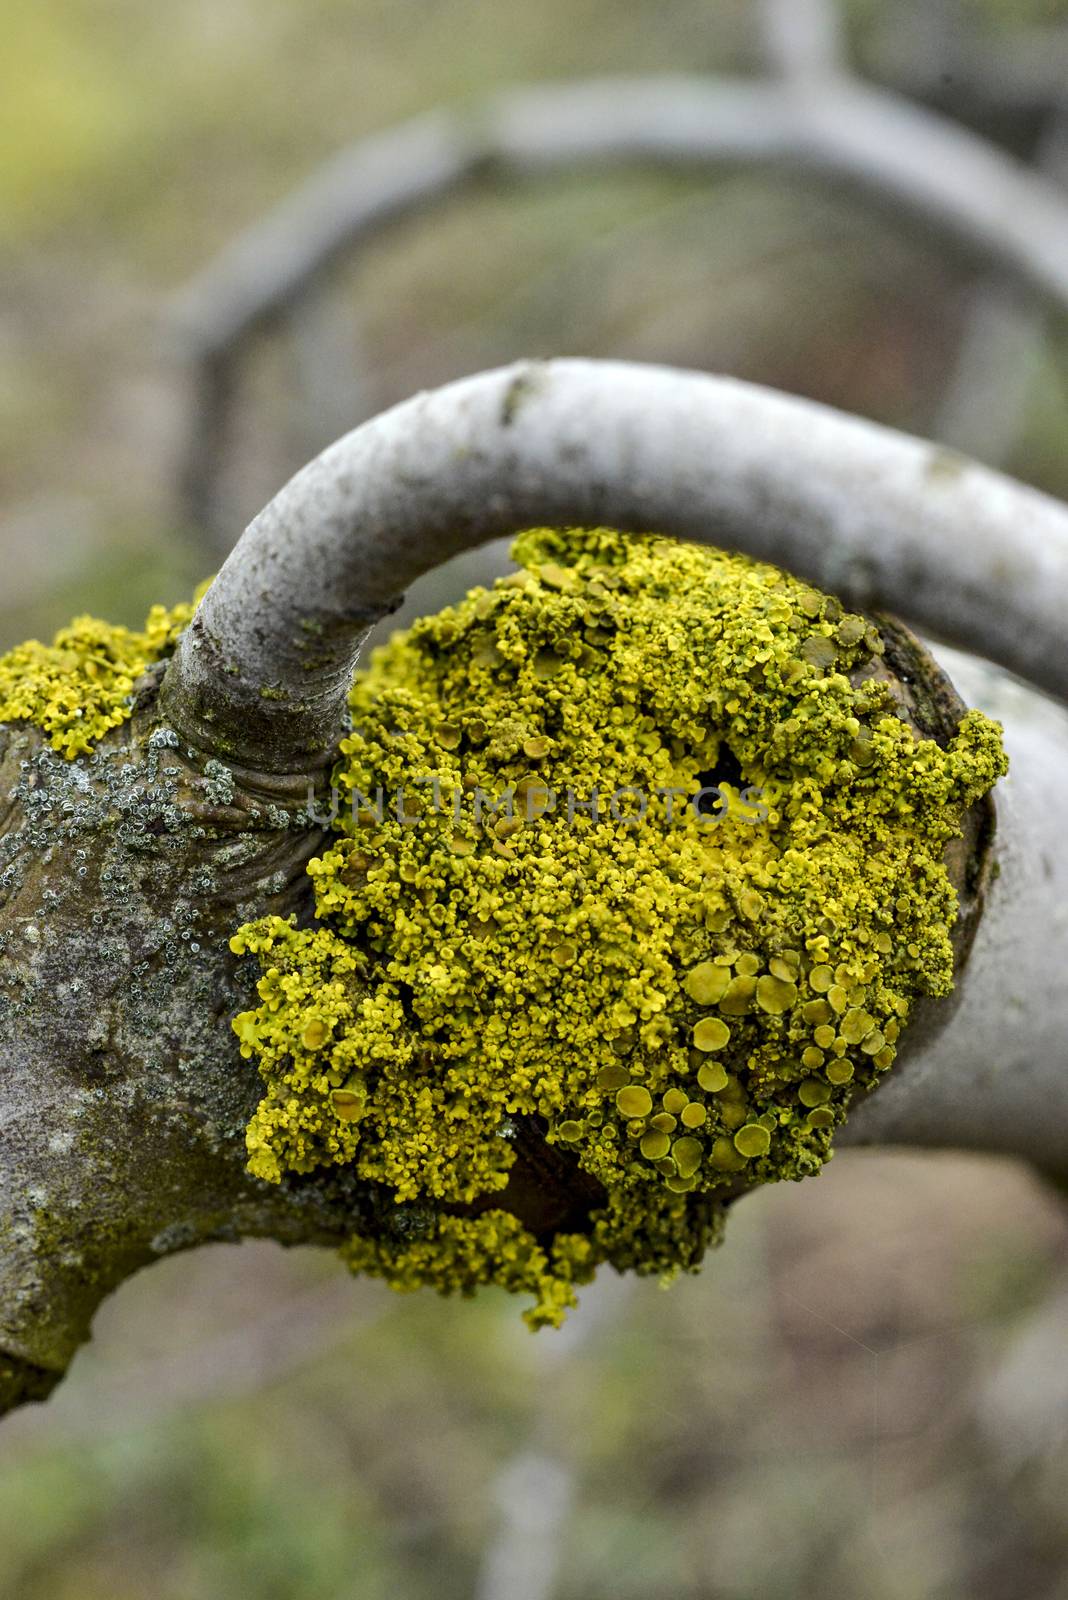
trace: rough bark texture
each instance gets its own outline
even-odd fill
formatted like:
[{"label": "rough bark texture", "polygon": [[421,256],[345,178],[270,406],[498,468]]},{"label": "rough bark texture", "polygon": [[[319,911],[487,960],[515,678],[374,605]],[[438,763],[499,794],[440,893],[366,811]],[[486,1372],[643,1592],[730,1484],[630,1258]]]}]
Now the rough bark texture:
[{"label": "rough bark texture", "polygon": [[253,1183],[244,1173],[244,1126],[258,1097],[255,1073],[236,1056],[228,1022],[250,994],[250,980],[227,950],[227,938],[246,910],[293,909],[304,893],[303,868],[321,837],[301,818],[296,787],[237,774],[210,760],[191,761],[170,730],[152,724],[156,683],[148,679],[136,721],[105,741],[91,759],[69,763],[45,746],[35,729],[0,728],[0,1409],[44,1393],[65,1369],[101,1298],[145,1262],[204,1240],[259,1233],[286,1240],[329,1242],[344,1236],[359,1208],[342,1184],[289,1186],[284,1191]]},{"label": "rough bark texture", "polygon": [[[260,1092],[255,1069],[239,1057],[229,1019],[250,1003],[256,974],[228,953],[228,936],[242,920],[269,910],[307,914],[310,902],[304,867],[323,839],[305,812],[306,781],[264,777],[189,750],[158,714],[158,668],[143,681],[135,720],[103,742],[92,758],[71,764],[54,754],[29,727],[8,727],[0,733],[0,1029],[0,1411],[48,1394],[85,1338],[98,1302],[125,1277],[158,1257],[206,1240],[265,1234],[285,1242],[333,1244],[355,1231],[372,1234],[389,1225],[390,1205],[339,1171],[273,1188],[245,1174],[244,1129]],[[535,1126],[524,1128],[512,1181],[499,1199],[538,1233],[579,1225],[591,1202],[567,1153],[547,1147]],[[946,681],[904,631],[884,622],[889,638],[887,676],[916,726],[941,738],[951,733],[961,706]],[[951,866],[964,909],[956,939],[959,960],[968,952],[987,875],[977,865],[989,850],[989,806],[976,807]],[[929,1005],[914,1026],[918,1044],[938,1034],[950,1011]]]},{"label": "rough bark texture", "polygon": [[[228,953],[228,935],[249,916],[309,909],[305,865],[323,837],[305,810],[308,783],[332,753],[357,640],[407,581],[449,553],[525,523],[596,520],[746,546],[856,601],[901,600],[948,632],[978,640],[1044,680],[1068,686],[1057,624],[1068,573],[1068,510],[914,441],[755,389],[651,369],[568,363],[491,374],[416,401],[342,441],[291,483],[246,534],[166,669],[153,669],[140,684],[133,720],[85,759],[68,764],[25,725],[0,730],[0,1410],[44,1395],[64,1370],[105,1293],[149,1260],[201,1241],[252,1234],[319,1244],[388,1229],[392,1205],[341,1171],[272,1188],[245,1175],[244,1128],[260,1091],[255,1070],[238,1056],[229,1019],[250,1002],[255,974]],[[1068,995],[1057,979],[1068,963],[1068,876],[1059,835],[1059,799],[1068,783],[1068,716],[1036,695],[966,660],[959,670],[971,697],[1005,717],[1013,766],[993,875],[987,807],[977,808],[950,865],[963,902],[957,955],[976,945],[955,1005],[935,1007],[906,1032],[904,1060],[878,1095],[856,1109],[845,1137],[1016,1151],[1063,1175],[1068,1165]],[[565,1160],[529,1128],[505,1203],[534,1229],[551,1229],[582,1203]],[[921,651],[891,625],[890,668],[915,725],[939,738],[952,729],[958,703]]]}]

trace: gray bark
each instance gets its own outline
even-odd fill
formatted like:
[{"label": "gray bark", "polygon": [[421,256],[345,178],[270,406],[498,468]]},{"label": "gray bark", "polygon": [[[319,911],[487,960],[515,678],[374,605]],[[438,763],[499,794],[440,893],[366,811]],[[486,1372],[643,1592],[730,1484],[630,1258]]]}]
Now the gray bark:
[{"label": "gray bark", "polygon": [[[904,610],[1064,689],[1066,670],[1057,623],[1068,567],[1068,509],[923,444],[759,389],[655,369],[566,362],[490,374],[415,400],[340,441],[288,485],[249,530],[202,605],[169,668],[152,670],[139,687],[133,720],[74,764],[55,756],[32,727],[0,727],[0,1409],[45,1395],[63,1372],[104,1294],[146,1262],[204,1240],[252,1234],[319,1244],[388,1228],[393,1206],[340,1170],[273,1188],[245,1175],[244,1128],[260,1091],[255,1070],[238,1056],[229,1019],[250,1003],[255,973],[228,953],[228,936],[241,921],[271,910],[310,913],[305,865],[323,837],[304,809],[307,779],[330,759],[358,638],[408,581],[450,553],[527,523],[594,520],[744,546],[856,601]],[[971,695],[1004,715],[1015,769],[1003,801],[997,877],[976,882],[961,854],[955,868],[968,918],[987,902],[957,997],[926,1029],[907,1030],[905,1058],[878,1095],[854,1112],[847,1138],[1017,1151],[1062,1174],[1068,1167],[1068,992],[1057,981],[1068,960],[1059,800],[1068,776],[1068,716],[1038,695],[975,663],[953,662]],[[541,1140],[521,1155],[506,1201],[529,1225],[550,1229],[572,1200],[565,1158],[547,1172]]]},{"label": "gray bark", "polygon": [[337,1183],[274,1188],[251,1181],[244,1172],[244,1128],[258,1097],[256,1075],[235,1053],[229,1020],[252,996],[252,978],[227,951],[228,934],[249,914],[297,908],[304,893],[303,868],[322,837],[302,814],[300,786],[229,770],[177,747],[173,732],[154,723],[155,679],[151,679],[134,723],[103,742],[93,757],[68,764],[29,727],[0,727],[0,1406],[44,1394],[65,1370],[100,1300],[130,1273],[163,1254],[206,1240],[260,1234],[293,1241],[327,1242],[344,1239],[359,1208]]},{"label": "gray bark", "polygon": [[889,610],[954,644],[982,653],[1053,693],[1068,695],[1068,654],[1062,645],[1068,580],[1068,507],[943,450],[827,408],[732,380],[624,363],[558,361],[520,364],[421,395],[348,434],[300,472],[245,531],[184,637],[163,691],[172,715],[193,743],[275,771],[299,770],[331,750],[344,723],[346,692],[362,638],[415,578],[448,556],[532,524],[605,524],[635,531],[646,529],[745,551],[796,572],[855,606]]}]

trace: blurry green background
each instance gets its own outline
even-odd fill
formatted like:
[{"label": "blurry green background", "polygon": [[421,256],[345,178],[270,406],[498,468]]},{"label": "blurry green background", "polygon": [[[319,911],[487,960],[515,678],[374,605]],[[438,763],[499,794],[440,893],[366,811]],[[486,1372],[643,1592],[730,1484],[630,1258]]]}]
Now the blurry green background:
[{"label": "blurry green background", "polygon": [[[703,1275],[670,1288],[603,1279],[562,1334],[527,1335],[514,1304],[494,1292],[471,1304],[398,1298],[311,1252],[222,1246],[164,1264],[128,1285],[100,1314],[96,1338],[54,1400],[0,1427],[0,1595],[5,1600],[185,1600],[472,1596],[480,1600],[683,1597],[719,1600],[1068,1598],[1068,1222],[1060,1199],[1013,1164],[952,1156],[848,1154],[817,1181],[747,1199]],[[52,0],[6,8],[0,64],[0,647],[60,625],[77,609],[135,623],[152,601],[180,599],[219,557],[178,494],[194,398],[170,312],[183,283],[345,142],[442,102],[462,103],[509,82],[638,71],[760,72],[763,60],[752,0],[530,1],[520,8],[457,0],[194,0],[168,7],[122,0]],[[304,318],[257,340],[244,363],[222,501],[234,533],[298,464],[347,423],[422,386],[521,354],[588,353],[673,361],[768,381],[967,448],[1068,497],[1068,329],[938,239],[819,181],[775,174],[566,174],[512,191],[491,184],[396,225],[332,275]],[[1056,0],[854,0],[844,9],[855,67],[966,121],[1028,159],[1057,131],[1056,62],[1068,84],[1068,6]],[[428,606],[451,596],[461,579],[444,573],[420,592]]]}]

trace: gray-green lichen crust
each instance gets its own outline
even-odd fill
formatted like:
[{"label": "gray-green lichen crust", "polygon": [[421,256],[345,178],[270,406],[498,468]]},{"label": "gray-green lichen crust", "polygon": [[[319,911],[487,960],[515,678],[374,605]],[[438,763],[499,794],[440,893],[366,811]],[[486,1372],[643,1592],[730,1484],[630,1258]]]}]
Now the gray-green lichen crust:
[{"label": "gray-green lichen crust", "polygon": [[[271,917],[242,928],[232,946],[261,960],[260,1005],[235,1021],[243,1055],[257,1059],[267,1090],[249,1129],[250,1170],[270,1182],[337,1162],[395,1201],[396,1227],[347,1247],[349,1263],[403,1286],[469,1291],[486,1282],[534,1293],[531,1323],[555,1322],[600,1261],[664,1274],[694,1267],[719,1230],[724,1200],[741,1186],[817,1173],[854,1094],[890,1068],[914,1001],[952,989],[955,896],[942,856],[969,806],[1006,770],[997,725],[971,711],[947,745],[915,734],[880,674],[881,639],[873,623],[773,568],[709,549],[597,530],[523,534],[517,574],[396,636],[357,680],[351,698],[355,732],[343,743],[335,780],[346,802],[334,847],[312,863],[317,921],[311,928]],[[597,1196],[582,1224],[535,1235],[508,1209],[517,1127],[534,1124],[567,1153]],[[718,815],[703,815],[690,798],[718,785]]]}]

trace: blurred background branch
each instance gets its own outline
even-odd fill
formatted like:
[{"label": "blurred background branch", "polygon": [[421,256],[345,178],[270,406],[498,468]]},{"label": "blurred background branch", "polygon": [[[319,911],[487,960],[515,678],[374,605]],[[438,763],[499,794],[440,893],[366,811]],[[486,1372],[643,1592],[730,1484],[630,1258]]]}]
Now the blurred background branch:
[{"label": "blurred background branch", "polygon": [[845,34],[842,15],[837,0],[757,0],[768,73],[801,84],[816,84],[848,70]]},{"label": "blurred background branch", "polygon": [[[844,1152],[816,1185],[782,1185],[739,1207],[726,1245],[702,1276],[665,1293],[644,1282],[557,1371],[494,1295],[469,1304],[389,1297],[338,1280],[331,1259],[255,1245],[214,1248],[168,1261],[123,1289],[55,1401],[0,1433],[0,1591],[19,1600],[315,1600],[467,1597],[515,1566],[526,1457],[551,1462],[538,1511],[556,1557],[539,1581],[553,1599],[826,1600],[1065,1598],[1068,1421],[1058,1378],[1068,1245],[1062,1201],[1011,1162]],[[545,172],[537,183],[472,182],[340,256],[291,320],[256,333],[221,403],[215,535],[178,507],[191,401],[168,315],[180,290],[343,149],[442,105],[469,111],[510,83],[685,73],[736,80],[779,71],[754,0],[617,5],[608,0],[544,0],[516,9],[458,0],[238,0],[154,9],[136,0],[53,0],[6,16],[0,104],[0,640],[48,632],[84,607],[136,624],[152,601],[181,599],[236,530],[315,449],[378,407],[471,370],[561,350],[719,369],[960,445],[1067,499],[1064,313],[901,213],[794,167],[647,166]],[[840,56],[865,80],[929,108],[1036,171],[1068,84],[1068,8],[1058,0],[842,0]],[[505,559],[498,548],[418,587],[411,608],[440,605]],[[827,64],[826,15],[820,33],[790,45],[800,61]]]},{"label": "blurred background branch", "polygon": [[[995,466],[1010,460],[1027,426],[1027,407],[1047,342],[1048,316],[1045,308],[998,272],[976,287],[963,326],[958,360],[934,420],[933,434],[950,446]],[[1068,193],[1068,104],[1062,101],[1048,114],[1048,122],[1037,153],[1038,167],[1057,185]],[[1060,361],[1055,368],[1062,387],[1066,380],[1066,367]]]},{"label": "blurred background branch", "polygon": [[[418,212],[484,174],[499,186],[562,168],[627,163],[718,169],[740,163],[783,163],[851,184],[981,258],[989,257],[1028,290],[1068,311],[1068,202],[1055,187],[974,136],[916,106],[837,77],[828,53],[838,49],[833,12],[795,13],[778,0],[768,0],[763,13],[766,48],[784,80],[782,85],[691,79],[611,80],[504,92],[473,112],[425,117],[339,154],[197,276],[180,297],[174,313],[177,335],[193,371],[193,404],[183,477],[186,514],[193,523],[208,527],[223,552],[236,537],[220,492],[240,374],[256,334],[320,291],[323,276],[345,255],[406,214]],[[808,39],[816,39],[816,54],[802,53]]]}]

